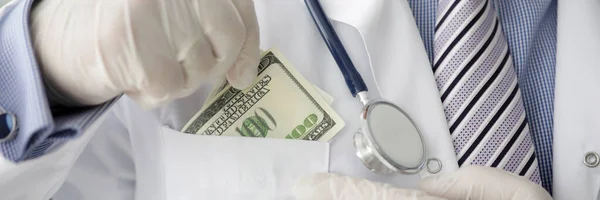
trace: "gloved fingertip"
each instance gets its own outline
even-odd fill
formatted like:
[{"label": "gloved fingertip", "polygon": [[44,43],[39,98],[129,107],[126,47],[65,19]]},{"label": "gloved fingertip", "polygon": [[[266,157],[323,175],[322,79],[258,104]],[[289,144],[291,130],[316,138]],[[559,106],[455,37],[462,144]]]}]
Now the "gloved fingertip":
[{"label": "gloved fingertip", "polygon": [[256,79],[257,73],[258,73],[257,68],[258,64],[249,60],[245,60],[237,63],[234,67],[229,70],[226,76],[231,86],[237,89],[244,89],[250,86]]},{"label": "gloved fingertip", "polygon": [[438,196],[445,197],[446,192],[456,184],[456,178],[450,174],[441,174],[439,175],[431,176],[423,178],[419,183],[418,185],[418,189],[427,193],[430,194]]},{"label": "gloved fingertip", "polygon": [[421,190],[425,191],[430,190],[436,185],[437,185],[440,178],[440,175],[435,175],[437,176],[429,176],[422,179],[418,184],[418,188]]}]

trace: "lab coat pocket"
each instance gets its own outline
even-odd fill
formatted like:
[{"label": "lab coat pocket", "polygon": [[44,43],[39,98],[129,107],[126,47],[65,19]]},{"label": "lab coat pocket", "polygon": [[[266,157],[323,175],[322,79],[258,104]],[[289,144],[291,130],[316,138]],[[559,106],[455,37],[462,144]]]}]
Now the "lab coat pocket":
[{"label": "lab coat pocket", "polygon": [[323,142],[265,138],[230,137],[226,136],[212,136],[185,134],[163,126],[162,135],[166,192],[169,199],[293,199],[291,192],[293,184],[302,176],[316,172],[327,172],[329,167],[329,144]]}]

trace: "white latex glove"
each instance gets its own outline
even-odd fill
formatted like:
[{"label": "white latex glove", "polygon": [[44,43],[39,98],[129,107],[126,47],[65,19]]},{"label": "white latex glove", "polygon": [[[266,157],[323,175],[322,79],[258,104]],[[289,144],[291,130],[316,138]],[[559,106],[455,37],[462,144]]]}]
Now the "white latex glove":
[{"label": "white latex glove", "polygon": [[297,182],[293,189],[293,191],[297,200],[438,200],[444,198],[435,197],[424,192],[417,190],[397,188],[390,185],[357,178],[330,173],[318,173],[304,177]]},{"label": "white latex glove", "polygon": [[301,179],[294,187],[294,192],[298,200],[310,199],[345,200],[393,200],[416,199],[444,199],[461,200],[465,199],[474,200],[493,200],[497,199],[508,200],[519,200],[523,199],[534,200],[548,200],[553,198],[540,186],[524,178],[499,169],[486,167],[474,166],[468,166],[462,168],[455,172],[424,178],[419,184],[419,188],[414,190],[398,188],[385,184],[373,182],[366,180],[332,174],[320,173],[307,176]]},{"label": "white latex glove", "polygon": [[242,89],[248,86],[256,77],[259,55],[259,40],[258,25],[252,0],[42,0],[31,12],[31,33],[36,54],[47,85],[69,100],[68,104],[93,105],[104,102],[122,93],[126,93],[145,108],[155,107],[171,100],[189,95],[206,82],[226,78],[232,86]]},{"label": "white latex glove", "polygon": [[520,200],[524,199],[531,200],[551,200],[552,198],[544,188],[525,178],[505,171],[497,168],[477,166],[466,166],[453,173],[442,174],[437,176],[431,176],[423,179],[419,185],[420,189],[430,194],[450,199],[471,199],[500,200]]}]

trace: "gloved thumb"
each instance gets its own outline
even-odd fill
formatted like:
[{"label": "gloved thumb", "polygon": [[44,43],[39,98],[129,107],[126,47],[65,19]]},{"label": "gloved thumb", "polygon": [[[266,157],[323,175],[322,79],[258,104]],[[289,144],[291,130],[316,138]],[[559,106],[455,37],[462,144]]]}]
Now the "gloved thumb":
[{"label": "gloved thumb", "polygon": [[293,189],[293,191],[297,200],[401,200],[438,200],[443,198],[435,197],[418,190],[398,188],[388,184],[373,182],[368,180],[329,173],[316,173],[302,178],[297,182]]},{"label": "gloved thumb", "polygon": [[527,179],[497,168],[477,166],[464,166],[456,172],[427,177],[422,180],[419,185],[419,189],[436,196],[451,199],[479,199],[492,200],[496,199],[509,200],[518,200],[522,199],[537,200],[553,199],[541,186]]},{"label": "gloved thumb", "polygon": [[241,0],[234,0],[233,2],[239,12],[246,27],[246,32],[247,30],[245,41],[233,66],[229,70],[226,75],[228,81],[234,88],[243,89],[249,86],[256,78],[258,72],[257,67],[259,62],[260,54],[259,44],[260,40],[259,29],[253,1]]}]

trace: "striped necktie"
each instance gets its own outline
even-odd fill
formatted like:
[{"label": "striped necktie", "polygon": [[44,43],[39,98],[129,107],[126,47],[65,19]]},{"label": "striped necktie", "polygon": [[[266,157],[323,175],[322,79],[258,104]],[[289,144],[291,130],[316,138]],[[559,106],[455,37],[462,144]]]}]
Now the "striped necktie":
[{"label": "striped necktie", "polygon": [[495,167],[526,177],[535,182],[540,184],[540,178],[537,161],[527,122],[515,71],[510,53],[495,11],[487,0],[440,0],[437,12],[434,40],[434,73],[457,156],[459,166],[468,165],[479,165]]}]

